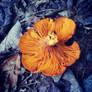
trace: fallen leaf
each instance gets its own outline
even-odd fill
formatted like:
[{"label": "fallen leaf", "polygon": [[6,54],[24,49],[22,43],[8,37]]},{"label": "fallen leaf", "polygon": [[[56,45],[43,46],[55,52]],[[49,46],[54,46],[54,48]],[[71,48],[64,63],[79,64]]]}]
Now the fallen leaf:
[{"label": "fallen leaf", "polygon": [[18,76],[20,67],[20,56],[17,54],[15,54],[15,55],[7,59],[2,63],[1,67],[2,71],[1,70],[2,74],[1,72],[2,75],[1,75],[4,80],[3,81],[3,86],[2,84],[3,88],[4,88],[8,90],[10,90],[16,86],[18,80]]},{"label": "fallen leaf", "polygon": [[10,48],[14,49],[18,49],[19,40],[22,35],[21,30],[21,25],[19,21],[16,22],[16,23],[11,29],[3,41],[1,42],[0,47],[0,52],[5,52],[3,51],[7,52]]}]

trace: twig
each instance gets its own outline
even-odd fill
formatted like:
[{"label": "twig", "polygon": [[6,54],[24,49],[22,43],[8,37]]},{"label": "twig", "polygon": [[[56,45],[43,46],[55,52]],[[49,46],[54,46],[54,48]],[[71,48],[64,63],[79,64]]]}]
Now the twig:
[{"label": "twig", "polygon": [[21,84],[29,79],[32,75],[32,73],[22,81]]}]

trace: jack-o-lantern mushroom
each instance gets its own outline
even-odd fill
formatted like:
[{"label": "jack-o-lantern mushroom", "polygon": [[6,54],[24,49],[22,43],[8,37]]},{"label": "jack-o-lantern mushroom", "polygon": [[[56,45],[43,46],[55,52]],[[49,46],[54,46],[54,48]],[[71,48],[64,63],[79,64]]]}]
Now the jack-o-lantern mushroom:
[{"label": "jack-o-lantern mushroom", "polygon": [[65,42],[71,38],[75,32],[76,25],[74,21],[71,19],[64,17],[59,17],[61,18],[57,18],[54,22],[53,19],[48,18],[39,20],[35,23],[33,28],[29,29],[21,38],[19,44],[19,49],[22,54],[22,64],[23,64],[25,68],[34,73],[38,73],[42,72],[44,74],[48,76],[56,76],[61,74],[64,73],[68,65],[69,66],[70,66],[75,63],[78,58],[79,58],[80,54],[80,49],[78,44],[75,40],[72,45],[68,46],[65,45]]}]

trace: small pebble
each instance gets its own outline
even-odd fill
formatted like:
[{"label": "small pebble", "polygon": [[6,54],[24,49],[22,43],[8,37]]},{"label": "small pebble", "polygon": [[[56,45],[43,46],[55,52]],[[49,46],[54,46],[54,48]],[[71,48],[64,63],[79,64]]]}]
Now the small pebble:
[{"label": "small pebble", "polygon": [[87,56],[87,61],[92,61],[92,53],[88,53]]}]

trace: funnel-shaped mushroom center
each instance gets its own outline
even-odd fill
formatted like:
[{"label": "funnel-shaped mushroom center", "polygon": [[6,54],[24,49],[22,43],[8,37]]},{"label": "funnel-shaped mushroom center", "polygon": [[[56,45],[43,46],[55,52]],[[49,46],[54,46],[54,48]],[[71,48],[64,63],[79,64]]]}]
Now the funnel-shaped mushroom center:
[{"label": "funnel-shaped mushroom center", "polygon": [[49,32],[46,38],[46,41],[49,46],[54,46],[57,42],[58,44],[58,38],[55,32]]}]

